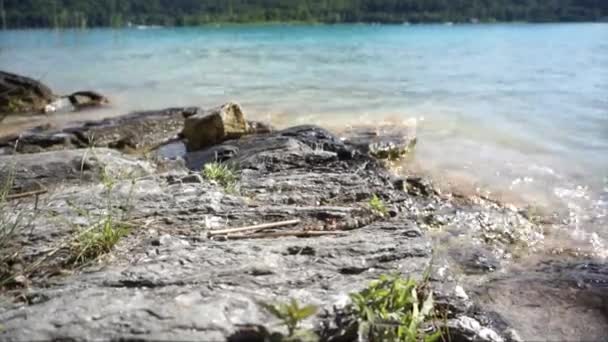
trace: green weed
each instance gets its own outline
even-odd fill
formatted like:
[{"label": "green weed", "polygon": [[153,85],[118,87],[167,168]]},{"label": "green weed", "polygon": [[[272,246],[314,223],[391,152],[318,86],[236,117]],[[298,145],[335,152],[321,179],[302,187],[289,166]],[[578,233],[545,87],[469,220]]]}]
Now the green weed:
[{"label": "green weed", "polygon": [[379,198],[375,193],[370,200],[368,204],[371,210],[376,214],[383,217],[387,215],[388,211],[385,204],[383,200]]},{"label": "green weed", "polygon": [[293,341],[308,342],[318,341],[318,336],[311,331],[306,329],[300,329],[301,322],[306,319],[316,314],[318,307],[311,305],[300,306],[297,300],[293,299],[288,303],[271,304],[265,303],[259,303],[262,307],[282,322],[288,332],[287,336],[276,337],[277,335],[273,335],[275,340],[283,342],[289,342]]},{"label": "green weed", "polygon": [[227,192],[232,193],[237,191],[237,185],[238,177],[237,172],[234,167],[226,164],[220,163],[211,163],[205,165],[202,172],[203,176],[208,180],[216,182],[226,190]]},{"label": "green weed", "polygon": [[398,276],[381,276],[379,280],[372,282],[369,287],[358,293],[351,294],[354,311],[359,321],[359,336],[370,341],[433,342],[442,338],[441,329],[431,335],[421,329],[423,324],[431,319],[434,314],[433,293],[424,286],[419,286],[415,280],[402,278]]},{"label": "green weed", "polygon": [[17,244],[13,243],[16,237],[22,230],[31,225],[33,218],[26,215],[26,211],[15,206],[9,206],[9,194],[12,188],[14,180],[14,174],[11,167],[4,177],[3,183],[0,187],[0,287],[12,282],[18,274],[15,274],[10,265],[19,257],[21,247]]}]

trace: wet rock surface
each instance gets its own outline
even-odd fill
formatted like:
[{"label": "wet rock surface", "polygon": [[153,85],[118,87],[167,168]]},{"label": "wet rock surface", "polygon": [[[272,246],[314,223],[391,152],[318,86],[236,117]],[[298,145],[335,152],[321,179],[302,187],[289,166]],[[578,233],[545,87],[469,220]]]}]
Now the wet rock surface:
[{"label": "wet rock surface", "polygon": [[[499,273],[518,250],[534,247],[543,241],[541,229],[514,210],[480,198],[463,198],[442,193],[429,182],[418,177],[395,178],[377,158],[317,126],[300,126],[226,141],[202,151],[186,152],[183,144],[170,160],[158,159],[154,165],[109,149],[96,148],[100,156],[90,160],[81,156],[86,149],[6,156],[1,158],[14,158],[26,170],[16,184],[27,184],[32,179],[44,181],[50,190],[35,201],[27,198],[10,204],[31,214],[32,226],[17,237],[22,245],[17,264],[26,265],[57,249],[47,263],[54,266],[27,275],[26,289],[7,292],[0,308],[1,339],[9,341],[66,339],[201,340],[225,340],[236,337],[244,327],[268,326],[276,321],[256,303],[283,301],[291,298],[321,307],[322,313],[304,323],[330,340],[324,320],[335,320],[349,293],[360,290],[379,275],[395,273],[420,279],[432,264],[432,285],[437,293],[437,306],[444,308],[454,337],[461,341],[512,341],[511,324],[520,322],[501,307],[480,305],[494,284],[501,284],[499,276],[489,279],[485,277]],[[65,266],[69,251],[65,244],[78,226],[85,227],[111,209],[128,212],[132,228],[129,235],[120,241],[113,251],[88,266],[75,269]],[[197,110],[179,109],[135,115],[89,124],[90,129],[108,129],[106,142],[115,138],[121,122],[126,126],[143,118],[152,121],[151,135],[136,137],[151,146],[179,134],[185,117]],[[298,219],[298,224],[264,231],[269,234],[309,231],[326,233],[312,238],[272,235],[255,239],[209,235],[216,230]],[[205,164],[219,160],[239,170],[236,187],[228,192],[221,184],[204,178],[200,172]],[[111,208],[106,204],[110,190],[98,181],[100,170],[114,170]],[[582,278],[585,285],[605,277],[602,265],[596,265]],[[369,200],[376,194],[387,208],[383,217],[370,208]],[[79,159],[89,163],[87,179],[79,179],[76,166]],[[465,274],[474,281],[461,282],[458,268],[471,270]],[[165,131],[155,127],[174,127]]]},{"label": "wet rock surface", "polygon": [[354,127],[341,134],[345,142],[355,147],[364,153],[368,153],[377,158],[382,159],[398,159],[413,150],[417,142],[415,127],[387,126],[372,127]]},{"label": "wet rock surface", "polygon": [[[608,264],[596,261],[570,262],[554,260],[541,262],[535,269],[522,271],[517,277],[499,276],[478,289],[479,296],[486,309],[499,311],[504,313],[503,317],[512,324],[520,326],[518,333],[524,341],[539,339],[538,331],[542,331],[542,339],[550,341],[558,340],[571,341],[599,341],[608,335]],[[564,316],[568,317],[567,322],[559,318]]]}]

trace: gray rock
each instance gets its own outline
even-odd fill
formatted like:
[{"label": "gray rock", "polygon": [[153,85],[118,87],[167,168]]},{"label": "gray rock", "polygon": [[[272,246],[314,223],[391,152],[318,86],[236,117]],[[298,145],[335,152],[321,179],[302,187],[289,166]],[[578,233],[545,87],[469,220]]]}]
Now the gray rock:
[{"label": "gray rock", "polygon": [[463,268],[464,273],[471,274],[480,273],[480,274],[493,272],[499,270],[501,266],[500,261],[494,254],[482,248],[456,248],[449,249],[450,256]]},{"label": "gray rock", "polygon": [[[268,134],[247,136],[225,142],[206,151],[231,151],[223,157],[238,167],[239,194],[227,193],[219,186],[205,180],[183,182],[188,172],[175,164],[174,169],[135,180],[118,180],[112,191],[112,209],[107,207],[108,191],[101,184],[73,182],[55,189],[38,204],[49,214],[35,216],[33,231],[20,233],[23,261],[34,260],[70,237],[75,225],[87,227],[94,218],[113,210],[128,211],[133,227],[130,235],[119,242],[111,253],[94,263],[63,277],[51,277],[53,270],[64,267],[65,253],[57,253],[48,264],[26,278],[32,287],[25,293],[26,302],[0,305],[0,320],[4,328],[0,338],[9,341],[61,339],[223,340],[236,336],[243,327],[262,326],[273,328],[276,320],[258,306],[258,301],[273,302],[293,299],[320,306],[322,312],[333,312],[334,305],[382,274],[393,273],[422,278],[435,252],[424,227],[424,218],[430,214],[443,217],[442,221],[471,234],[473,243],[488,222],[509,226],[520,221],[505,219],[508,212],[482,204],[460,203],[460,207],[429,189],[426,195],[412,195],[395,185],[394,177],[374,158],[362,153],[320,127],[300,126]],[[341,231],[339,235],[305,239],[292,237],[233,240],[208,237],[208,231],[295,219],[301,220],[298,225],[266,231],[270,233],[306,230]],[[432,286],[447,294],[445,307],[452,306],[450,319],[467,316],[472,304],[454,295],[454,284],[444,279],[433,281]],[[377,194],[394,215],[390,218],[379,217],[368,206],[372,194]],[[110,153],[118,164],[111,169],[134,167],[129,159],[118,153]],[[305,321],[307,327],[318,326],[323,317],[318,316]],[[489,329],[484,322],[477,322],[478,333]],[[21,204],[33,208],[33,201]]]},{"label": "gray rock", "polygon": [[0,184],[6,184],[7,181],[12,180],[14,192],[22,192],[41,189],[41,187],[52,188],[65,184],[80,182],[99,181],[105,171],[111,177],[130,175],[134,178],[154,172],[154,168],[147,163],[124,155],[114,150],[99,148],[101,149],[85,149],[47,152],[35,154],[28,154],[4,156],[0,156]]},{"label": "gray rock", "polygon": [[481,325],[478,321],[470,317],[462,316],[448,321],[448,326],[450,330],[450,335],[453,341],[493,342],[505,342],[504,338],[500,336],[494,331]]},{"label": "gray rock", "polygon": [[191,174],[182,178],[181,181],[184,183],[201,183],[203,182],[203,178],[200,174],[196,173],[192,173],[194,174]]}]

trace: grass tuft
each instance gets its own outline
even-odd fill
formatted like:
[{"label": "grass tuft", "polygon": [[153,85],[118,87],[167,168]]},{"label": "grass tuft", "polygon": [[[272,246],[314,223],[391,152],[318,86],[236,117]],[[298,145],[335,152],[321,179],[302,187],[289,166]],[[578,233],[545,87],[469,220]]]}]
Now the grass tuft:
[{"label": "grass tuft", "polygon": [[236,189],[238,178],[237,172],[234,167],[221,163],[211,163],[205,165],[202,172],[203,176],[208,180],[216,182],[221,186],[228,192],[236,192]]},{"label": "grass tuft", "polygon": [[100,256],[110,252],[113,248],[121,239],[129,234],[130,230],[126,225],[115,222],[112,216],[107,216],[103,221],[88,229],[86,229],[76,235],[71,247],[72,255],[72,261],[76,264],[82,264],[94,260]]},{"label": "grass tuft", "polygon": [[117,204],[114,197],[114,189],[119,180],[110,176],[105,169],[102,171],[101,180],[105,190],[105,214],[100,218],[93,219],[91,213],[84,210],[78,210],[95,222],[86,228],[81,228],[73,237],[70,248],[71,252],[70,262],[77,264],[83,264],[96,259],[101,256],[110,252],[119,241],[131,232],[127,223],[130,213],[130,202],[134,185],[134,181],[131,182],[131,188],[127,199],[123,206],[125,209],[119,212],[116,208]]},{"label": "grass tuft", "polygon": [[372,282],[369,287],[358,293],[351,294],[354,311],[359,321],[359,337],[370,341],[433,342],[442,338],[442,331],[438,330],[434,333],[430,334],[422,329],[424,323],[433,318],[435,314],[434,309],[433,293],[424,286],[419,286],[415,280],[402,278],[398,276],[382,276],[377,280]]},{"label": "grass tuft", "polygon": [[0,189],[0,250],[4,250],[9,241],[10,241],[20,226],[22,219],[21,215],[18,213],[13,213],[13,211],[8,205],[8,196],[12,187],[13,181],[13,177],[12,173],[9,173]]},{"label": "grass tuft", "polygon": [[388,211],[385,204],[383,200],[379,198],[375,193],[371,199],[370,199],[368,204],[369,204],[370,209],[376,214],[383,217],[387,215]]},{"label": "grass tuft", "polygon": [[3,183],[0,187],[0,287],[7,285],[12,283],[17,275],[11,268],[11,264],[19,257],[21,246],[15,243],[16,236],[25,228],[31,225],[32,217],[28,218],[25,211],[14,206],[9,206],[9,194],[12,188],[14,180],[14,174],[10,170],[5,176]]}]

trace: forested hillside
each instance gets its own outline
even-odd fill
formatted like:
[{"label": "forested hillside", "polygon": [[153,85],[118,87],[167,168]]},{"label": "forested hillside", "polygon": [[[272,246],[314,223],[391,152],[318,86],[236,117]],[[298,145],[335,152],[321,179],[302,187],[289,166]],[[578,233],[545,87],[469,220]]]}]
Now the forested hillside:
[{"label": "forested hillside", "polygon": [[604,20],[608,15],[608,0],[0,0],[0,15],[3,26],[11,28],[20,27],[68,27],[121,26],[131,23],[139,25],[196,25],[214,22],[256,22],[279,21],[324,22],[380,22],[384,23],[419,22],[438,22],[445,21],[462,22],[478,19],[482,21],[591,21]]}]

